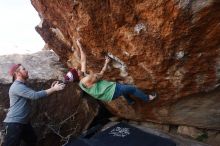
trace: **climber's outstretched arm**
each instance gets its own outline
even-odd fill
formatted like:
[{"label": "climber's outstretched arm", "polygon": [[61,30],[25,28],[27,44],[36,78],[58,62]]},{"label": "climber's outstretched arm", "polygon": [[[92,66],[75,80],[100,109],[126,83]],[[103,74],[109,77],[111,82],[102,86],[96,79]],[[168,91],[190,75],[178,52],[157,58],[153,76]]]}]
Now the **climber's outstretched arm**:
[{"label": "climber's outstretched arm", "polygon": [[102,69],[99,73],[94,73],[96,74],[92,73],[88,75],[82,79],[81,80],[81,81],[85,86],[90,87],[95,83],[99,81],[101,79],[102,79],[103,76],[105,71],[106,71],[108,63],[110,62],[110,58],[106,58],[105,63]]},{"label": "climber's outstretched arm", "polygon": [[83,50],[80,42],[79,41],[78,39],[76,42],[78,47],[79,47],[80,56],[81,70],[82,72],[86,73],[86,60],[87,62],[86,56]]},{"label": "climber's outstretched arm", "polygon": [[106,71],[108,64],[109,63],[111,59],[108,57],[106,57],[105,63],[101,71],[100,72],[95,74],[97,80],[100,80],[103,76],[105,71]]}]

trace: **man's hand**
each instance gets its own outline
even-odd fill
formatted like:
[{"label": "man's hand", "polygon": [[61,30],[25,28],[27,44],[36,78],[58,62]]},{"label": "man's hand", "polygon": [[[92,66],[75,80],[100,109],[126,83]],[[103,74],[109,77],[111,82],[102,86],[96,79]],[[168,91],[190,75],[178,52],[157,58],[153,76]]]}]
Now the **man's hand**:
[{"label": "man's hand", "polygon": [[55,84],[59,82],[58,81],[54,81],[51,85],[51,88],[54,87]]},{"label": "man's hand", "polygon": [[53,86],[54,87],[52,87],[54,91],[59,91],[64,89],[65,88],[65,84],[64,83],[60,83],[56,82]]},{"label": "man's hand", "polygon": [[65,86],[65,84],[63,83],[59,83],[58,81],[54,81],[51,86],[51,88],[50,88],[46,90],[45,90],[48,96],[49,95],[53,93],[53,92],[63,90]]}]

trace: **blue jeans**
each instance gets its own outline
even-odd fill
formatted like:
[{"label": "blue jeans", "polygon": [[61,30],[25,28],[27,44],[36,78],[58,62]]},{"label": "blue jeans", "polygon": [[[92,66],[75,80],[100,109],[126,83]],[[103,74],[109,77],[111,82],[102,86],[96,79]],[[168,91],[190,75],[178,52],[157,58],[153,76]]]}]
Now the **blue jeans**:
[{"label": "blue jeans", "polygon": [[117,83],[116,82],[116,86],[115,91],[113,96],[113,100],[120,96],[124,96],[124,97],[127,101],[130,104],[134,102],[134,100],[129,97],[129,94],[133,95],[146,102],[149,100],[149,96],[147,95],[142,91],[134,86],[130,85],[123,84]]},{"label": "blue jeans", "polygon": [[37,142],[37,137],[31,124],[27,124],[13,123],[3,123],[5,124],[6,134],[4,138],[3,146],[20,146],[21,140],[25,140],[24,141],[27,146],[35,146]]}]

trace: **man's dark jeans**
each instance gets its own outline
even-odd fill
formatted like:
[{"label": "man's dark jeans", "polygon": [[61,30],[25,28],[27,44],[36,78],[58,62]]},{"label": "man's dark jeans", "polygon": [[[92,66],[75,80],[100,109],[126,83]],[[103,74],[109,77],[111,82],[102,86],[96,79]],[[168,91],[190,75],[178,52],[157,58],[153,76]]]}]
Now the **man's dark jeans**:
[{"label": "man's dark jeans", "polygon": [[21,140],[23,140],[27,146],[35,146],[37,142],[37,137],[31,124],[27,124],[13,123],[3,123],[5,124],[6,134],[4,140],[3,146],[20,146]]}]

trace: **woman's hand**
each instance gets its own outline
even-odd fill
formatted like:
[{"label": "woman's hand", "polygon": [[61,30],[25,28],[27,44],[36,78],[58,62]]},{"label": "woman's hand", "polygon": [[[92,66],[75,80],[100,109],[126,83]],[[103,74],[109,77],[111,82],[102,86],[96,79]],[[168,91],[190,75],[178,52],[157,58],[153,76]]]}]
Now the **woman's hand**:
[{"label": "woman's hand", "polygon": [[111,60],[111,58],[107,56],[105,58],[105,63],[108,64]]},{"label": "woman's hand", "polygon": [[80,39],[77,39],[76,42],[77,46],[81,49],[82,49],[82,46],[80,42]]}]

